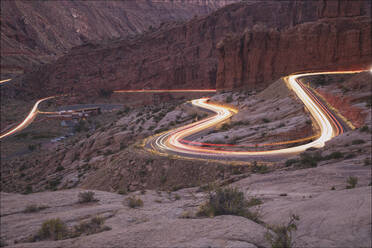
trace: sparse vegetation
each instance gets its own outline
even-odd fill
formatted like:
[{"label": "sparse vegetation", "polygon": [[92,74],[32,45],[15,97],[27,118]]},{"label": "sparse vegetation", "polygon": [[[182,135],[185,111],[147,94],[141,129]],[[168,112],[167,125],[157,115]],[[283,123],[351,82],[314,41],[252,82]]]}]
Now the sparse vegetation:
[{"label": "sparse vegetation", "polygon": [[343,158],[343,154],[341,152],[337,151],[336,152],[332,152],[332,153],[328,155],[323,158],[324,160],[337,159]]},{"label": "sparse vegetation", "polygon": [[303,168],[315,167],[317,166],[317,162],[321,160],[322,158],[320,154],[318,153],[313,154],[307,153],[302,153],[300,156],[300,167]]},{"label": "sparse vegetation", "polygon": [[74,226],[74,231],[72,235],[73,237],[77,237],[82,235],[83,234],[89,235],[97,233],[108,230],[111,230],[111,228],[106,226],[103,226],[105,219],[101,217],[97,216],[95,217],[93,217],[90,221],[86,221],[82,222],[79,224]]},{"label": "sparse vegetation", "polygon": [[124,195],[128,194],[128,192],[126,188],[123,188],[118,190],[118,194]]},{"label": "sparse vegetation", "polygon": [[84,132],[89,130],[89,127],[87,126],[87,122],[83,120],[81,120],[77,123],[78,124],[74,126],[74,131],[77,132]]},{"label": "sparse vegetation", "polygon": [[125,200],[127,200],[127,205],[131,208],[135,208],[142,207],[143,205],[143,201],[141,199],[134,196],[130,196],[132,197],[129,197]]},{"label": "sparse vegetation", "polygon": [[347,182],[348,186],[347,184],[346,189],[350,189],[355,188],[358,182],[358,178],[357,177],[349,176],[348,180],[347,178]]},{"label": "sparse vegetation", "polygon": [[24,211],[22,212],[27,213],[33,213],[38,212],[44,209],[48,208],[48,206],[42,205],[30,204],[32,205],[27,205]]},{"label": "sparse vegetation", "polygon": [[356,145],[365,143],[365,141],[361,139],[357,139],[352,141],[352,145]]},{"label": "sparse vegetation", "polygon": [[185,211],[181,214],[180,218],[186,219],[190,219],[194,217],[193,213],[189,211]]},{"label": "sparse vegetation", "polygon": [[290,159],[285,162],[285,166],[288,167],[292,165],[293,164],[297,163],[299,161],[296,159]]},{"label": "sparse vegetation", "polygon": [[267,166],[265,165],[258,165],[256,161],[254,161],[252,165],[252,172],[257,173],[263,174],[269,172],[269,170]]},{"label": "sparse vegetation", "polygon": [[297,226],[296,221],[299,221],[299,216],[295,215],[291,215],[289,223],[285,225],[271,226],[270,229],[274,230],[275,236],[272,232],[267,232],[265,236],[266,238],[270,243],[272,248],[289,248],[294,247],[294,243],[292,239],[292,232],[297,230]]},{"label": "sparse vegetation", "polygon": [[99,90],[99,94],[101,97],[108,98],[112,95],[113,91],[114,90],[108,89],[103,89],[103,88]]},{"label": "sparse vegetation", "polygon": [[199,216],[205,216],[212,217],[220,215],[236,215],[245,217],[259,223],[259,216],[258,212],[252,212],[247,208],[253,206],[248,203],[257,203],[258,201],[254,200],[253,202],[247,201],[244,196],[244,193],[240,191],[236,188],[228,187],[224,188],[217,186],[212,186],[209,190],[208,195],[208,199],[206,203],[201,206],[197,214]]},{"label": "sparse vegetation", "polygon": [[54,219],[51,219],[44,222],[43,222],[42,226],[38,232],[34,237],[34,240],[48,240],[46,239],[55,240],[60,240],[68,237],[68,230],[66,224],[58,218]]},{"label": "sparse vegetation", "polygon": [[91,191],[87,191],[85,192],[80,192],[78,196],[78,202],[80,203],[84,203],[95,202],[100,201],[94,197],[95,193]]},{"label": "sparse vegetation", "polygon": [[27,185],[25,189],[24,194],[29,194],[33,192],[33,189],[31,185]]},{"label": "sparse vegetation", "polygon": [[369,131],[369,127],[368,126],[364,126],[360,128],[360,132],[368,132]]},{"label": "sparse vegetation", "polygon": [[262,119],[263,123],[269,123],[271,121],[269,120],[270,119],[264,118]]},{"label": "sparse vegetation", "polygon": [[56,173],[57,172],[61,171],[65,169],[63,166],[59,165],[56,169]]}]

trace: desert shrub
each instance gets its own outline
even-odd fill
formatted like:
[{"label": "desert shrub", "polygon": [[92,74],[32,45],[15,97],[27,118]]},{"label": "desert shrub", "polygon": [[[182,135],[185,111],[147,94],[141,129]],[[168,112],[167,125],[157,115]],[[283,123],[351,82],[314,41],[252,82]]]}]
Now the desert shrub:
[{"label": "desert shrub", "polygon": [[225,131],[229,129],[230,127],[231,126],[227,123],[223,123],[221,127],[222,128],[220,129]]},{"label": "desert shrub", "polygon": [[358,178],[357,177],[349,176],[348,180],[347,178],[347,182],[348,186],[347,184],[346,189],[350,189],[355,188],[358,182]]},{"label": "desert shrub", "polygon": [[65,169],[64,167],[60,165],[60,167],[59,165],[56,169],[56,173],[57,172],[61,171]]},{"label": "desert shrub", "polygon": [[247,202],[247,207],[250,207],[262,204],[263,203],[261,199],[254,197],[250,198]]},{"label": "desert shrub", "polygon": [[124,195],[128,194],[128,192],[126,188],[122,188],[124,189],[119,189],[118,192],[119,194]]},{"label": "desert shrub", "polygon": [[127,198],[127,203],[130,208],[135,208],[144,206],[143,205],[143,201],[141,199],[134,196],[130,197]]},{"label": "desert shrub", "polygon": [[337,151],[335,152],[333,152],[325,157],[324,159],[326,160],[333,159],[338,159],[343,158],[343,154],[341,152]]},{"label": "desert shrub", "polygon": [[362,144],[366,142],[365,141],[361,139],[357,139],[352,141],[352,145]]},{"label": "desert shrub", "polygon": [[316,153],[312,154],[308,153],[302,153],[300,156],[300,167],[307,168],[311,167],[315,167],[317,166],[317,162],[323,159],[320,154],[321,153]]},{"label": "desert shrub", "polygon": [[285,166],[288,167],[292,165],[293,164],[297,163],[299,161],[296,159],[290,159],[285,162]]},{"label": "desert shrub", "polygon": [[91,191],[87,191],[85,192],[80,192],[78,195],[78,202],[81,203],[95,202],[100,201],[94,197],[95,193]]},{"label": "desert shrub", "polygon": [[68,231],[67,227],[63,221],[62,221],[58,218],[54,219],[51,219],[43,222],[42,226],[39,230],[37,234],[34,238],[36,240],[43,240],[47,239],[56,240],[60,240],[65,238],[68,237]]},{"label": "desert shrub", "polygon": [[47,183],[49,184],[49,188],[52,190],[57,190],[57,186],[61,183],[61,179],[60,178],[56,178],[51,180]]},{"label": "desert shrub", "polygon": [[163,184],[166,183],[167,179],[167,175],[166,174],[162,174],[160,177],[160,181],[162,185]]},{"label": "desert shrub", "polygon": [[48,208],[48,206],[41,205],[39,206],[35,204],[30,204],[32,205],[27,205],[23,212],[26,213],[31,213],[38,212],[44,209]]},{"label": "desert shrub", "polygon": [[265,123],[269,123],[271,121],[269,119],[265,118],[264,118],[261,120]]},{"label": "desert shrub", "polygon": [[104,231],[112,229],[106,226],[103,226],[104,222],[104,218],[97,216],[95,217],[93,217],[90,221],[86,221],[82,222],[79,224],[74,226],[74,232],[72,236],[75,237],[82,236],[80,235],[84,234],[88,235],[98,233]]},{"label": "desert shrub", "polygon": [[180,200],[181,198],[177,193],[176,195],[175,193],[174,200]]},{"label": "desert shrub", "polygon": [[201,206],[197,214],[199,216],[207,216],[212,217],[220,215],[233,215],[242,216],[252,220],[256,222],[259,222],[258,212],[251,212],[248,208],[250,203],[244,198],[244,193],[235,188],[230,187],[224,188],[218,186],[210,187],[208,194],[207,202]]},{"label": "desert shrub", "polygon": [[271,229],[274,231],[275,235],[270,232],[267,232],[265,236],[266,238],[270,243],[272,248],[289,248],[294,247],[294,243],[292,239],[292,232],[297,230],[297,226],[296,221],[298,221],[300,217],[296,215],[292,215],[289,222],[285,225],[271,226]]},{"label": "desert shrub", "polygon": [[233,99],[231,95],[230,95],[226,97],[226,102],[229,103],[233,101]]},{"label": "desert shrub", "polygon": [[368,132],[369,131],[369,127],[368,126],[364,126],[360,128],[360,132]]},{"label": "desert shrub", "polygon": [[234,175],[238,175],[243,173],[238,169],[240,168],[237,167],[233,167],[232,174]]},{"label": "desert shrub", "polygon": [[28,194],[33,193],[33,189],[31,185],[27,185],[25,189],[24,194]]},{"label": "desert shrub", "polygon": [[179,218],[188,219],[190,219],[194,217],[193,213],[189,211],[184,211]]},{"label": "desert shrub", "polygon": [[254,161],[252,167],[252,172],[257,173],[263,174],[269,172],[269,170],[267,166],[265,165],[258,165],[256,161]]},{"label": "desert shrub", "polygon": [[113,91],[114,90],[108,89],[103,89],[103,88],[99,90],[99,95],[102,97],[108,98],[112,95]]},{"label": "desert shrub", "polygon": [[74,126],[74,131],[77,132],[87,131],[89,130],[89,126],[88,128],[86,121],[82,120],[81,120]]}]

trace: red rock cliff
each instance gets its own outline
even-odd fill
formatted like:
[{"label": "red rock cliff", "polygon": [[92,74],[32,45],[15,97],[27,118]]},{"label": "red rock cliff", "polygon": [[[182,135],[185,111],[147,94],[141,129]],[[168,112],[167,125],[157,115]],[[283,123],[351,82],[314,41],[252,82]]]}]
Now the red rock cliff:
[{"label": "red rock cliff", "polygon": [[[90,95],[98,95],[101,89],[186,88],[216,88],[217,64],[218,60],[216,44],[228,34],[240,34],[246,29],[250,29],[255,25],[273,28],[273,32],[279,34],[289,28],[302,23],[312,22],[328,16],[334,10],[337,18],[347,15],[357,16],[366,14],[362,1],[351,1],[353,7],[330,6],[328,1],[318,0],[320,1],[250,1],[229,5],[205,17],[194,19],[184,24],[173,23],[164,25],[160,28],[131,39],[100,44],[87,43],[83,46],[78,47],[52,64],[44,66],[34,73],[27,75],[24,81],[30,86],[25,88],[35,94],[49,95],[59,93],[74,93]],[[219,87],[228,87],[230,83],[229,77],[221,78],[221,72],[217,83]],[[228,50],[226,44],[226,52],[223,59],[232,59],[236,55],[241,56],[232,49]],[[245,62],[257,64],[261,57],[255,56]],[[249,47],[253,49],[250,54],[260,55],[259,47]],[[347,7],[352,10],[351,14],[340,10]],[[283,52],[292,52],[296,50],[283,50]],[[242,68],[243,64],[236,63],[234,67],[238,65]],[[262,82],[262,78],[258,78],[258,82]],[[226,65],[224,70],[230,70]],[[261,40],[266,40],[265,35]]]},{"label": "red rock cliff", "polygon": [[257,26],[241,35],[225,39],[219,46],[220,51],[217,78],[217,89],[228,89],[245,87],[252,88],[262,88],[282,76],[301,71],[353,69],[368,69],[372,62],[371,41],[371,19],[366,17],[357,17],[359,18],[330,19],[298,25],[285,31],[277,31],[261,26]]},{"label": "red rock cliff", "polygon": [[320,1],[318,7],[319,20],[314,22],[308,22],[294,26],[288,29],[282,30],[273,29],[264,25],[257,25],[241,34],[227,37],[218,44],[219,56],[217,79],[216,85],[218,89],[249,88],[263,88],[280,77],[296,72],[317,70],[362,69],[369,68],[372,62],[371,41],[371,31],[370,2],[366,1]]}]

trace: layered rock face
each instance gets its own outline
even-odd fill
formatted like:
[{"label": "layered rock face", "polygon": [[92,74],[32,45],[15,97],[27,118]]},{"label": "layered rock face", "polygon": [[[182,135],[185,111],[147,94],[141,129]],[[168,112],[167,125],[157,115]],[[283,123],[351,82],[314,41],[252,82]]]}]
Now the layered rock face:
[{"label": "layered rock face", "polygon": [[354,18],[325,19],[315,22],[305,23],[283,31],[278,31],[262,26],[257,26],[241,35],[225,39],[219,46],[219,60],[217,80],[217,89],[229,89],[246,87],[251,88],[261,88],[266,86],[274,80],[282,76],[292,73],[306,71],[317,71],[363,69],[368,69],[372,61],[371,40],[371,18],[367,17],[352,17]]},{"label": "layered rock face", "polygon": [[216,84],[217,60],[216,44],[226,35],[230,33],[240,33],[258,23],[262,23],[270,27],[281,29],[301,23],[317,20],[319,16],[321,2],[311,1],[248,1],[240,3],[233,4],[219,10],[206,17],[194,19],[185,24],[177,24],[177,23],[162,25],[161,28],[132,39],[101,44],[88,43],[83,46],[75,48],[68,54],[51,65],[44,66],[24,80],[27,84],[34,88],[29,90],[40,93],[38,89],[43,88],[43,93],[50,95],[57,93],[76,92],[80,94],[97,95],[101,88],[113,89],[172,88],[214,88]]},{"label": "layered rock face", "polygon": [[[305,69],[300,65],[313,64],[322,68],[333,61],[324,60],[327,64],[319,62],[315,55],[306,62],[286,55],[302,48],[302,43],[291,47],[293,40],[283,41],[281,56],[289,57],[280,68],[273,70],[270,61],[274,58],[264,58],[266,48],[262,44],[268,44],[272,50],[287,34],[301,38],[296,32],[307,32],[308,36],[312,34],[313,43],[306,43],[309,49],[318,49],[321,45],[314,46],[314,39],[318,45],[318,31],[328,35],[330,31],[335,37],[327,42],[329,48],[322,51],[328,53],[329,49],[340,46],[336,50],[335,55],[347,58],[356,51],[343,50],[342,44],[346,38],[353,50],[360,31],[364,46],[368,45],[369,39],[367,30],[370,3],[365,1],[318,1],[248,1],[227,6],[203,18],[195,18],[184,24],[175,23],[162,25],[161,27],[131,39],[112,41],[98,44],[90,42],[76,48],[52,64],[43,66],[38,70],[26,76],[23,81],[27,83],[27,87],[22,87],[22,91],[29,90],[33,96],[41,96],[64,93],[76,93],[80,95],[95,96],[103,89],[108,90],[153,88],[151,89],[180,88],[222,88],[240,87],[244,84],[255,84],[269,83],[273,80],[287,73]],[[247,81],[246,77],[238,78],[235,84],[235,76],[231,77],[228,71],[241,70],[247,66],[265,66],[263,74],[272,76],[261,76],[259,71]],[[245,51],[241,50],[240,41],[220,43],[222,39],[230,34],[239,34],[252,29],[258,37],[245,33],[242,37],[248,36],[246,42],[250,44]],[[329,24],[325,22],[316,26],[310,25],[297,26],[301,24],[315,22],[320,19],[329,20]],[[218,43],[221,52],[217,79],[218,54],[216,47]],[[340,23],[332,24],[335,19],[351,20]],[[249,60],[243,60],[239,58],[250,55]],[[345,64],[350,67],[351,63],[344,59]],[[320,39],[328,40],[327,35]],[[344,30],[349,30],[351,36]],[[344,37],[338,37],[341,32]],[[359,16],[368,16],[363,19]],[[359,24],[365,25],[359,28]]]},{"label": "layered rock face", "polygon": [[79,45],[89,40],[98,40],[123,37],[140,33],[158,26],[163,22],[185,20],[189,19],[196,15],[204,15],[225,5],[229,1],[158,1],[154,0],[116,1],[22,1],[1,1],[1,61],[2,73],[21,71],[29,68],[33,65],[49,61],[74,46]]}]

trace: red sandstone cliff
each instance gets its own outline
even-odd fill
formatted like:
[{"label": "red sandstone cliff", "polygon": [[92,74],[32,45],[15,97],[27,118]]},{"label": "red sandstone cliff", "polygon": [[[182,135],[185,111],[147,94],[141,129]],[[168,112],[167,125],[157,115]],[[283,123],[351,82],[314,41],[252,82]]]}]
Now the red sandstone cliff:
[{"label": "red sandstone cliff", "polygon": [[[316,1],[301,1],[250,1],[229,5],[205,17],[195,18],[184,24],[166,24],[157,29],[130,39],[114,41],[100,44],[91,42],[76,48],[50,65],[46,65],[25,77],[23,82],[27,82],[27,87],[21,88],[28,90],[34,95],[49,95],[59,93],[74,93],[94,96],[104,89],[181,88],[204,88],[217,87],[222,88],[239,87],[251,84],[266,84],[287,73],[311,68],[321,69],[334,61],[326,58],[331,50],[335,57],[341,57],[346,67],[351,65],[347,58],[361,56],[359,50],[343,50],[343,43],[347,43],[354,49],[354,43],[361,40],[365,47],[369,45],[368,27],[370,19],[369,2],[363,1],[322,0]],[[300,55],[305,43],[308,50],[315,50],[304,60],[290,55],[299,52]],[[236,34],[219,45],[220,55],[218,79],[216,83],[218,58],[216,44],[229,34]],[[282,45],[280,53],[266,56],[265,51],[275,49],[278,44]],[[325,42],[328,47],[321,49],[324,59],[317,58],[315,53]],[[297,42],[290,39],[284,40],[290,36],[298,39],[311,38],[312,42]],[[247,75],[247,67],[254,74]],[[253,30],[253,32],[245,32],[242,36],[243,30]],[[275,60],[279,54],[282,60]],[[368,55],[368,49],[363,55]],[[329,34],[333,35],[329,41]]]},{"label": "red sandstone cliff", "polygon": [[30,1],[10,0],[2,0],[1,5],[1,65],[2,73],[26,69],[33,65],[45,62],[49,62],[56,57],[74,46],[80,45],[88,40],[98,40],[123,37],[140,33],[149,29],[155,28],[163,22],[172,21],[187,20],[196,15],[204,15],[223,6],[227,3],[236,1],[210,1],[206,0],[178,1],[139,0],[131,1],[44,1],[34,0]]},{"label": "red sandstone cliff", "polygon": [[218,48],[220,52],[219,59],[217,81],[217,89],[228,89],[245,87],[252,88],[266,86],[274,80],[288,74],[302,71],[352,69],[368,69],[372,61],[371,40],[371,17],[353,17],[353,18],[325,19],[314,22],[305,23],[283,31],[278,31],[262,26],[257,26],[243,34],[228,38],[219,44]]}]

